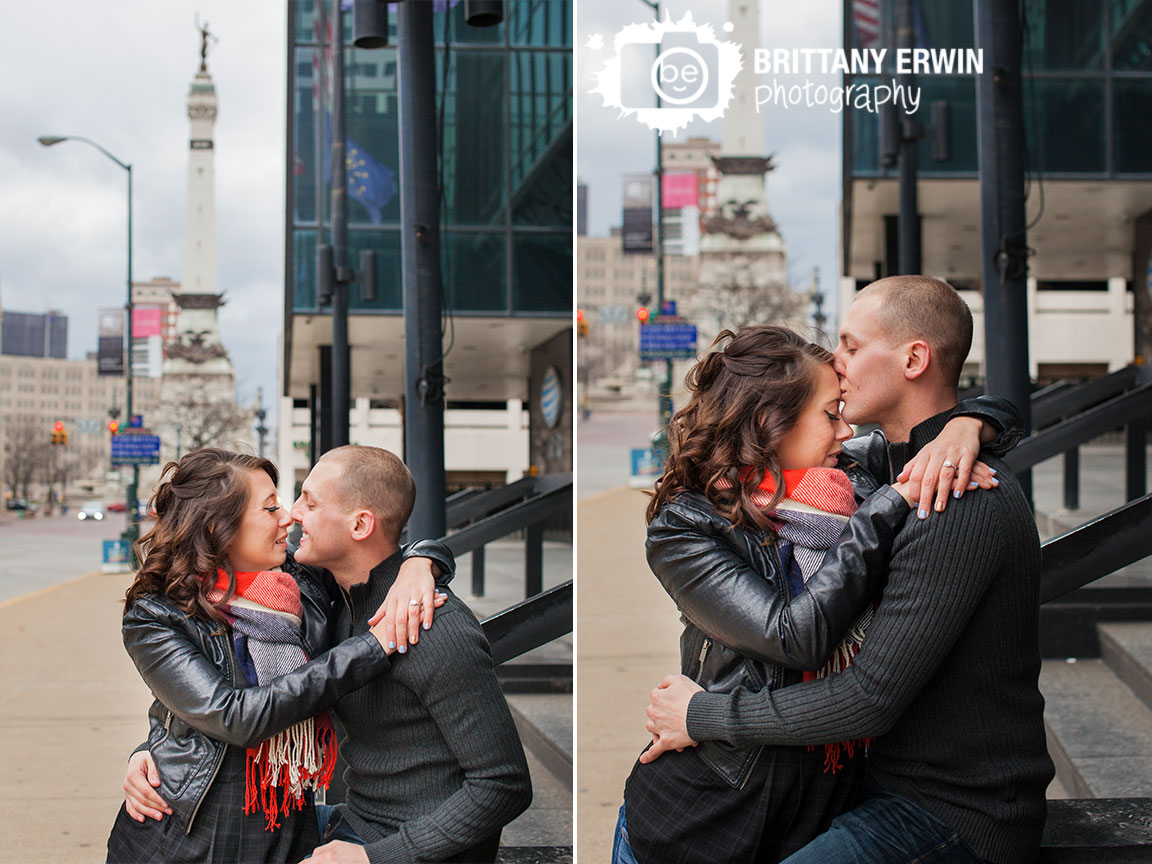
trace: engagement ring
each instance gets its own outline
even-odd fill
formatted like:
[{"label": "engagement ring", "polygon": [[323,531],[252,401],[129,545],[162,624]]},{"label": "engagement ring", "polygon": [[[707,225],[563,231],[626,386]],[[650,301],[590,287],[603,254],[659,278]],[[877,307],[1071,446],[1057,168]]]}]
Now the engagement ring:
[{"label": "engagement ring", "polygon": [[946,459],[943,463],[942,467],[951,468],[955,468],[955,466],[950,459]]}]

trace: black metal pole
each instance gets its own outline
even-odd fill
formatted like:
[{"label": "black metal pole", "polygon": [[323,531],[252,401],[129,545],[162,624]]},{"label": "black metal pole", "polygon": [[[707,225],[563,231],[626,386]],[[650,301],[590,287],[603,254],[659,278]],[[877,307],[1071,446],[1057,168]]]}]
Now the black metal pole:
[{"label": "black metal pole", "polygon": [[[905,113],[900,119],[897,127],[900,131],[898,240],[899,272],[906,275],[920,274],[922,270],[921,244],[917,190],[919,126],[913,116]],[[915,30],[912,0],[900,0],[896,42],[898,48],[909,49],[915,47]],[[898,76],[897,84],[907,93],[916,86],[915,76],[909,72]]]},{"label": "black metal pole", "polygon": [[442,290],[439,251],[439,206],[435,95],[435,57],[431,3],[409,2],[397,4],[398,78],[401,189],[402,279],[405,325],[405,400],[404,411],[405,457],[418,491],[414,510],[409,522],[410,538],[441,538],[446,532],[444,448],[444,386],[441,330]]},{"label": "black metal pole", "polygon": [[334,276],[332,282],[331,310],[333,327],[331,366],[331,448],[349,444],[350,376],[350,358],[348,328],[348,285],[350,275],[347,264],[348,231],[346,151],[346,118],[344,92],[344,59],[343,14],[340,0],[333,0],[333,89],[331,158],[332,168],[331,207]]},{"label": "black metal pole", "polygon": [[[1022,30],[1018,0],[974,0],[976,47],[983,50],[984,73],[977,76],[978,154],[980,171],[982,274],[985,316],[985,368],[986,392],[1011,400],[1021,412],[1026,435],[1031,429],[1027,302],[1027,260],[1024,184],[1024,130],[1022,100]],[[1030,501],[1032,486],[1030,469],[1017,475]]]}]

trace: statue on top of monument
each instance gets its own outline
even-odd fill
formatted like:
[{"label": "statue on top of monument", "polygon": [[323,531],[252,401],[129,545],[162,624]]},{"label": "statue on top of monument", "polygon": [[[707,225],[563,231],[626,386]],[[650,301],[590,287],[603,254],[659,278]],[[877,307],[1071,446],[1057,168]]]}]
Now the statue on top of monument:
[{"label": "statue on top of monument", "polygon": [[201,61],[200,72],[206,72],[206,62],[210,40],[217,43],[219,37],[209,31],[209,23],[200,24],[198,12],[195,17],[195,25],[201,36]]}]

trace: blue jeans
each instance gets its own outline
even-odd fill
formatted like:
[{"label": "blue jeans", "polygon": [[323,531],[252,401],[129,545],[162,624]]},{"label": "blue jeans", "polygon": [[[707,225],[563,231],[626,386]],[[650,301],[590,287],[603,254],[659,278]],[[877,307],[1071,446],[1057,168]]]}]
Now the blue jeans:
[{"label": "blue jeans", "polygon": [[357,844],[363,846],[364,842],[356,833],[351,826],[334,805],[316,804],[315,809],[320,840],[319,845],[338,840]]},{"label": "blue jeans", "polygon": [[629,843],[625,815],[625,804],[620,809],[614,837],[611,863],[616,864],[638,864]]},{"label": "blue jeans", "polygon": [[829,830],[786,859],[782,864],[848,864],[854,862],[873,864],[980,864],[981,860],[957,833],[924,809],[903,797],[882,791],[875,791],[860,804],[833,820]]}]

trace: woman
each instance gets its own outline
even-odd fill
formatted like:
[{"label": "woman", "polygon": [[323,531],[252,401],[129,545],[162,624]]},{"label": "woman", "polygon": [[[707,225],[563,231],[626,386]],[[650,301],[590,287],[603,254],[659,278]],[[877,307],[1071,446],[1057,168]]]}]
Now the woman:
[{"label": "woman", "polygon": [[326,711],[337,699],[387,670],[392,646],[380,623],[369,635],[352,637],[324,654],[329,597],[313,579],[282,573],[291,518],[276,498],[276,467],[267,459],[206,447],[166,466],[152,503],[156,526],[137,543],[141,567],[127,594],[123,626],[125,646],[156,700],[149,712],[151,729],[147,745],[160,777],[159,793],[172,809],[164,819],[136,821],[122,806],[108,841],[108,862],[149,861],[285,862],[302,860],[319,841],[310,791],[326,785],[334,767],[336,741]]},{"label": "woman", "polygon": [[[841,443],[853,434],[839,415],[840,389],[830,352],[779,326],[757,326],[720,334],[711,353],[688,374],[689,401],[671,423],[671,454],[647,511],[649,565],[682,611],[681,669],[708,690],[777,688],[810,676],[829,674],[849,664],[866,632],[868,612],[880,589],[892,540],[914,499],[906,483],[881,488],[857,510],[849,476],[836,468]],[[779,861],[823,831],[834,817],[853,804],[863,781],[864,742],[847,741],[821,748],[773,747],[741,749],[714,742],[635,767],[627,783],[613,854],[614,862]],[[740,570],[730,565],[733,550],[742,562]],[[973,473],[986,485],[986,470]]]}]

